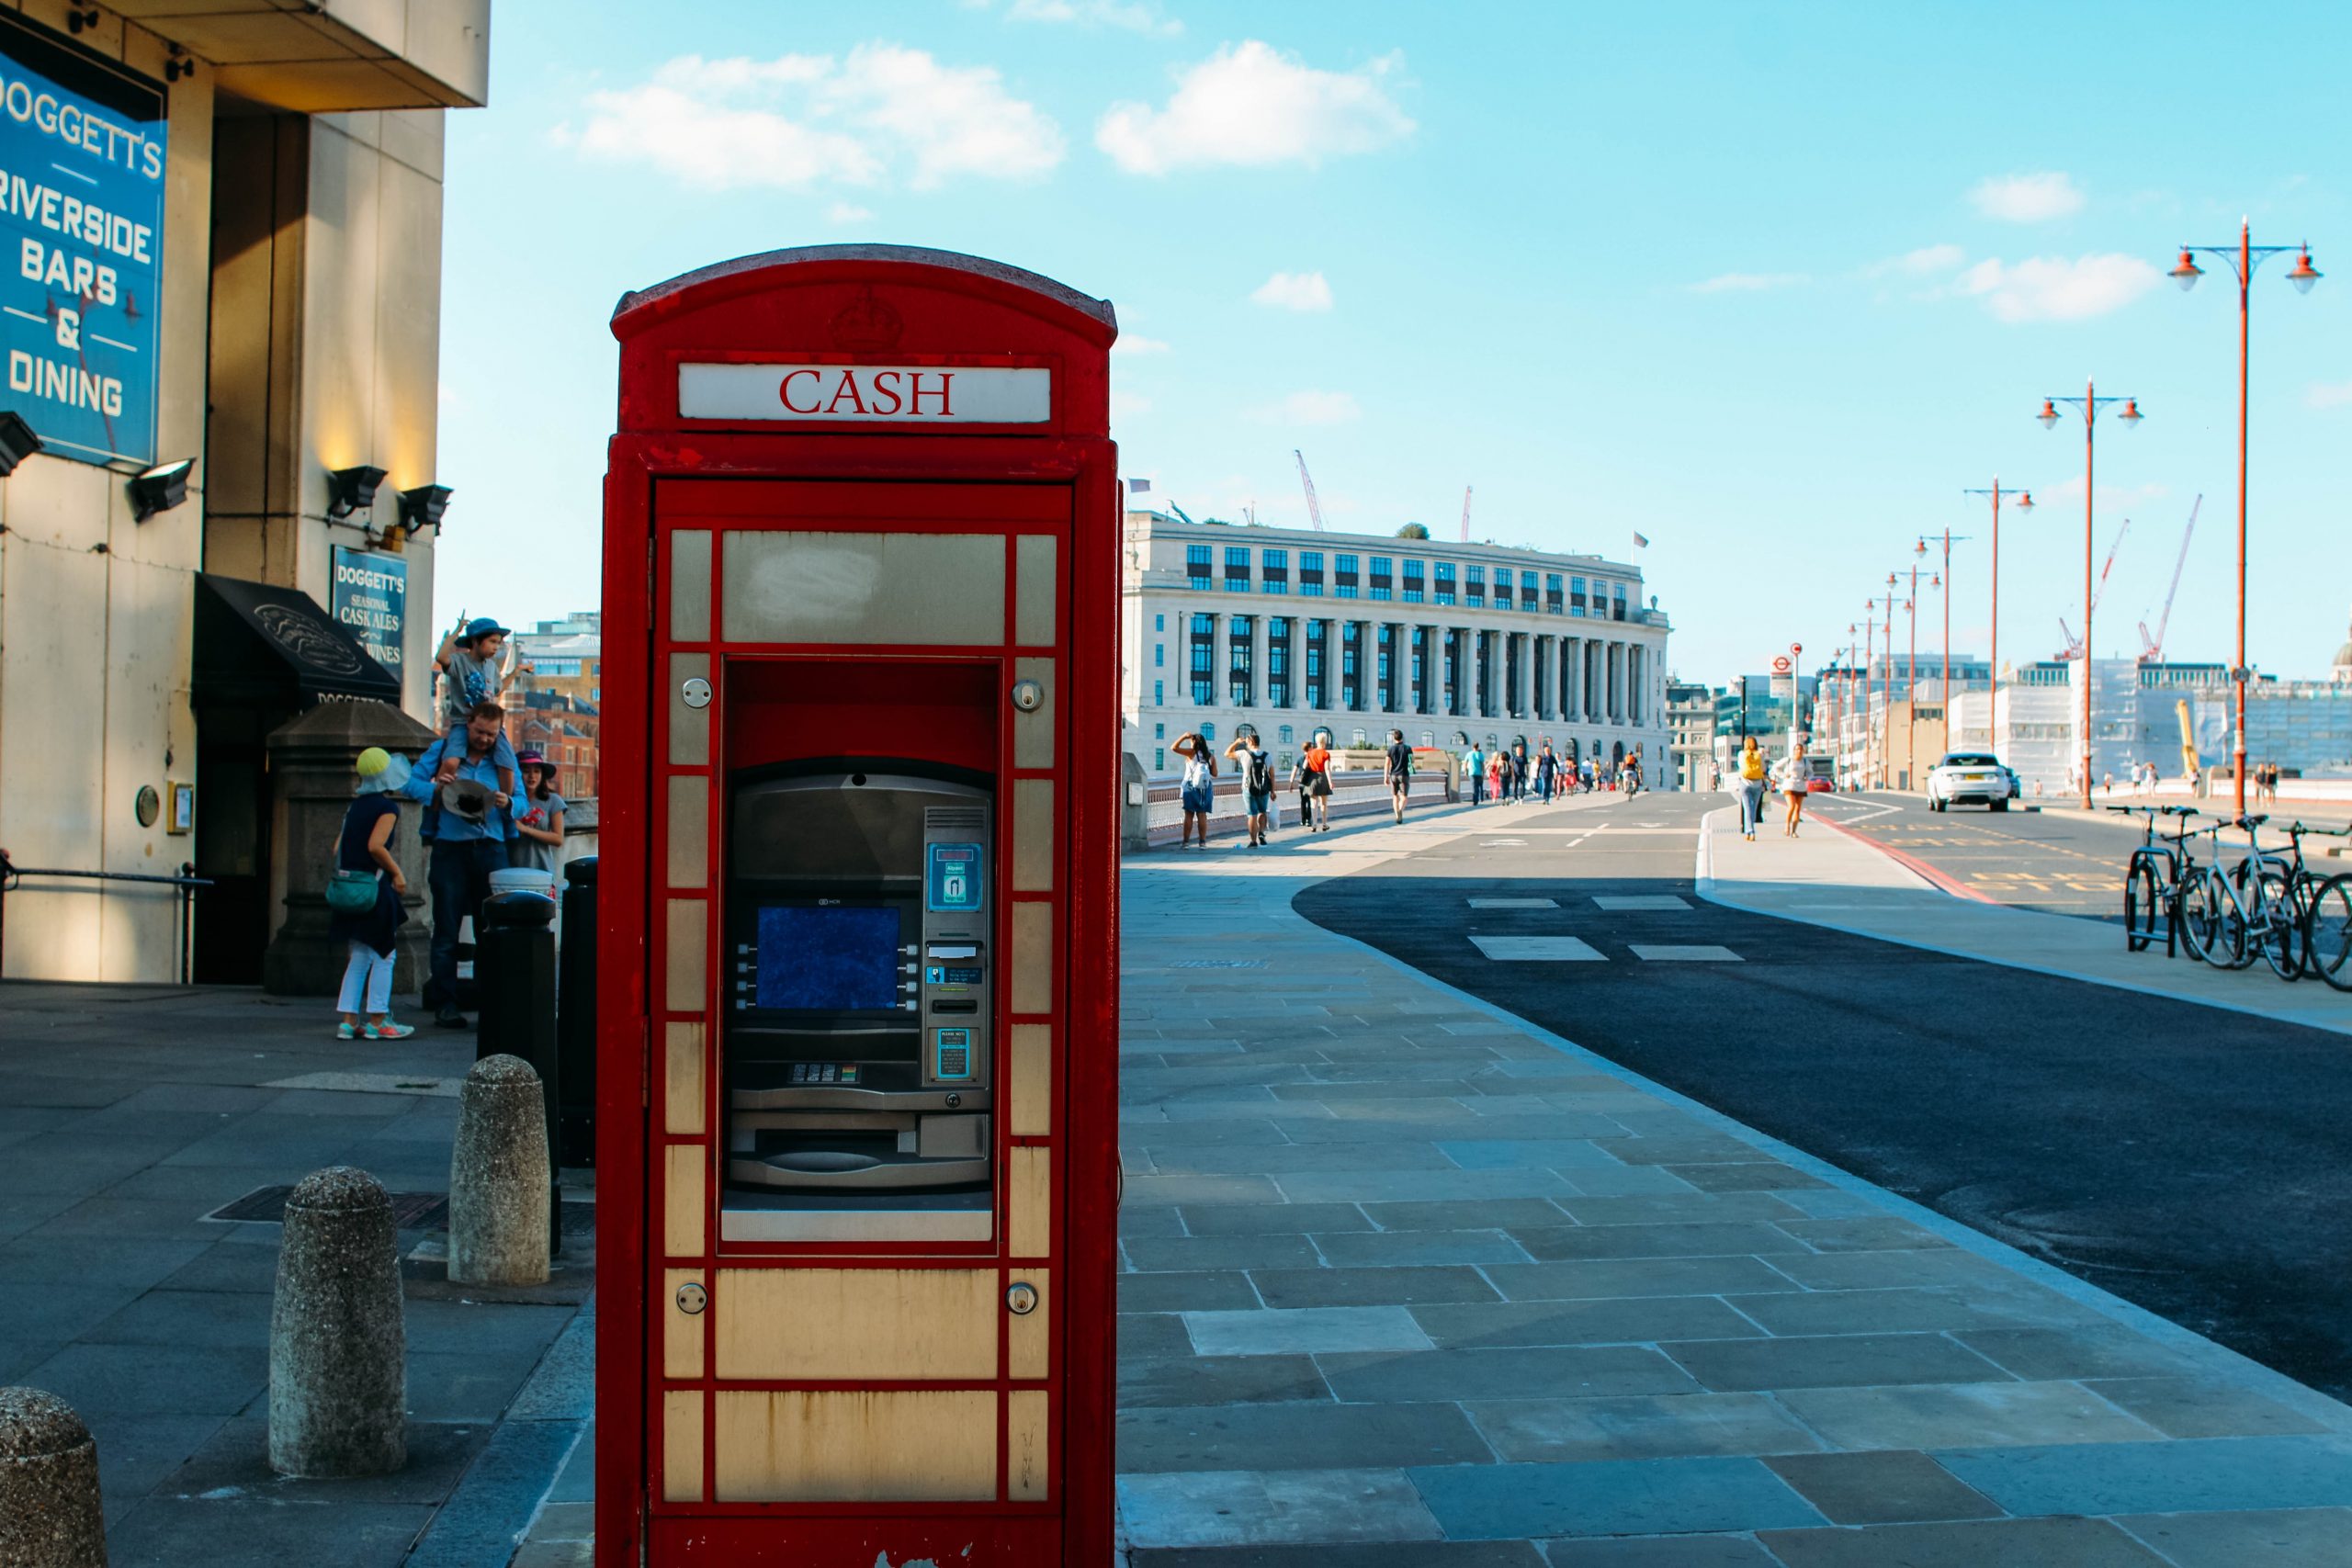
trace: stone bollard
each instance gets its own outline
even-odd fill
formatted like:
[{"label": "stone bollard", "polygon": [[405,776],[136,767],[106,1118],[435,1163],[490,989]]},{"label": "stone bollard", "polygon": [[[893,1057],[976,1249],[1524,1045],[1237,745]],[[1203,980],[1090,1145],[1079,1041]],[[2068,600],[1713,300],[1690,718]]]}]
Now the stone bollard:
[{"label": "stone bollard", "polygon": [[268,1449],[270,1464],[280,1474],[311,1478],[354,1477],[396,1472],[404,1465],[405,1338],[395,1224],[388,1195],[375,1177],[354,1168],[335,1167],[311,1173],[287,1201],[271,1325]]},{"label": "stone bollard", "polygon": [[96,1445],[85,1424],[64,1401],[40,1389],[0,1387],[0,1563],[11,1568],[104,1568],[107,1559]]},{"label": "stone bollard", "polygon": [[482,1059],[470,1070],[463,1087],[450,1174],[448,1277],[454,1283],[517,1286],[545,1282],[549,1274],[549,1207],[552,1197],[545,1099],[538,1077],[527,1063],[514,1055],[497,1055]]}]

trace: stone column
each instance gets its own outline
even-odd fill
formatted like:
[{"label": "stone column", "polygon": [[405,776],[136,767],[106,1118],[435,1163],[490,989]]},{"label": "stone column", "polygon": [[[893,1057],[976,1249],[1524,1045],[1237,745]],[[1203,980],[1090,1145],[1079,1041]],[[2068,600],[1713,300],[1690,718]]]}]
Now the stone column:
[{"label": "stone column", "polygon": [[[336,863],[336,847],[345,812],[354,797],[353,764],[360,751],[375,745],[413,760],[436,739],[435,732],[387,703],[367,700],[322,702],[273,731],[265,740],[275,802],[272,889],[282,900],[285,915],[264,953],[263,989],[272,995],[332,997],[338,991],[349,953],[345,940],[330,936],[323,887]],[[395,831],[395,853],[410,888],[403,900],[410,916],[396,938],[394,991],[411,994],[422,984],[428,935],[422,913],[426,901],[426,852],[418,831],[422,808],[404,803]]]},{"label": "stone column", "polygon": [[1252,692],[1254,705],[1262,708],[1271,708],[1271,667],[1270,615],[1261,613],[1253,618],[1251,632]]}]

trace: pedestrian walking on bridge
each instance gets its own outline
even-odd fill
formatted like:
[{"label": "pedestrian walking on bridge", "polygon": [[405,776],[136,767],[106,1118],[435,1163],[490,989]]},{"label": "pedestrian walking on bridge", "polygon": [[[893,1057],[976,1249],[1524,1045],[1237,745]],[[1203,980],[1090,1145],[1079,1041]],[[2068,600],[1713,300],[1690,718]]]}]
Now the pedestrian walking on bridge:
[{"label": "pedestrian walking on bridge", "polygon": [[1738,760],[1739,773],[1738,793],[1742,832],[1745,840],[1754,841],[1761,800],[1768,775],[1767,765],[1755,736],[1746,738]]},{"label": "pedestrian walking on bridge", "polygon": [[1405,741],[1402,729],[1392,728],[1389,733],[1385,757],[1385,779],[1392,799],[1395,820],[1402,824],[1410,789],[1412,764],[1412,750]]},{"label": "pedestrian walking on bridge", "polygon": [[1779,765],[1779,785],[1787,804],[1783,830],[1785,836],[1796,836],[1808,785],[1809,769],[1803,755],[1792,750]]}]

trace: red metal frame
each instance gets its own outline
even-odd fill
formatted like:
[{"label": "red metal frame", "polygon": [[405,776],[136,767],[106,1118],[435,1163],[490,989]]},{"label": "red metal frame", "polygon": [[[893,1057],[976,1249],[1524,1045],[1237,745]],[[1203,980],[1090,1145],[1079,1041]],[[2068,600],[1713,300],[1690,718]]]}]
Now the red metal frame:
[{"label": "red metal frame", "polygon": [[[1112,1552],[1118,790],[1119,498],[1107,422],[1111,309],[1047,280],[978,258],[889,247],[821,247],[743,258],[624,298],[612,326],[622,344],[618,432],[610,443],[605,523],[604,720],[607,740],[600,799],[599,1186],[596,1560],[603,1564],[718,1562],[870,1568],[878,1553],[980,1564],[1101,1563]],[[1050,487],[1069,496],[1067,522],[890,522],[891,528],[1057,534],[1062,592],[1052,648],[866,648],[861,656],[977,664],[1047,651],[1056,659],[1057,796],[1063,852],[1057,877],[1056,1112],[1049,1139],[1014,1138],[1000,1116],[998,1144],[1058,1143],[1051,1302],[1055,1332],[1047,1387],[1059,1390],[1047,1503],[1007,1502],[1000,1461],[999,1502],[968,1504],[709,1504],[649,1516],[657,1457],[650,1443],[662,1367],[652,1350],[651,1286],[661,1278],[659,1021],[649,975],[660,951],[654,777],[667,768],[667,706],[654,676],[667,662],[665,521],[675,515],[741,527],[775,515],[777,479],[802,495],[829,481],[829,520],[864,509],[854,498],[921,481],[968,504],[992,486]],[[675,367],[684,360],[1047,367],[1054,377],[1051,418],[1042,424],[933,426],[679,420]],[[728,1245],[729,1264],[821,1251],[827,1267],[970,1267],[971,1247]],[[718,789],[729,660],[840,657],[839,649],[679,644],[709,654],[719,694],[709,772]],[[713,811],[709,878],[715,986],[721,811]],[[1010,1280],[1009,1238],[977,1246]],[[705,1127],[717,1138],[717,1083],[706,1082]],[[721,1245],[707,1213],[704,1268],[708,1274]],[[1010,728],[999,721],[999,767],[1011,779]],[[713,638],[724,549],[713,539]],[[706,1488],[716,1455],[704,1399]],[[1000,1388],[1026,1382],[1006,1376],[1000,1321]]]}]

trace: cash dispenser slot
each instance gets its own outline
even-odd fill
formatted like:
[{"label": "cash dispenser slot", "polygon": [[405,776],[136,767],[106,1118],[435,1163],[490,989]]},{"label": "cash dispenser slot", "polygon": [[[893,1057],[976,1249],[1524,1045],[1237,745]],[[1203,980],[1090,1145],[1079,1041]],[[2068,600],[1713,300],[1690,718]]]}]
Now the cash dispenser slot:
[{"label": "cash dispenser slot", "polygon": [[991,875],[994,797],[983,776],[910,761],[854,759],[755,768],[730,781],[727,900],[731,966],[723,1040],[727,1129],[722,1240],[989,1239],[993,1224]]}]

